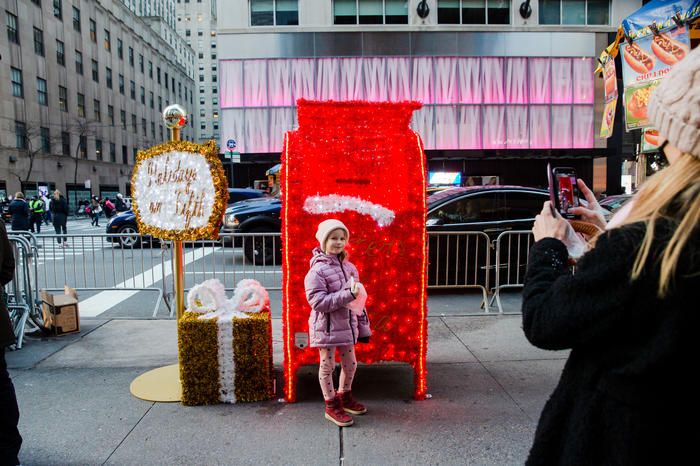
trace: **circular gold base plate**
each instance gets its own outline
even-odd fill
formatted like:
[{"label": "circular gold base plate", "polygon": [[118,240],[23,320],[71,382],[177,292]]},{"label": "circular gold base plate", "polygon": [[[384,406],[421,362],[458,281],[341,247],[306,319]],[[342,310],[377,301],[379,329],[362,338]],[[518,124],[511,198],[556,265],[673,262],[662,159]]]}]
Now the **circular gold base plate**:
[{"label": "circular gold base plate", "polygon": [[174,364],[151,370],[139,376],[133,380],[130,386],[130,391],[133,396],[147,401],[162,402],[177,402],[181,400],[181,388],[179,368],[179,364]]}]

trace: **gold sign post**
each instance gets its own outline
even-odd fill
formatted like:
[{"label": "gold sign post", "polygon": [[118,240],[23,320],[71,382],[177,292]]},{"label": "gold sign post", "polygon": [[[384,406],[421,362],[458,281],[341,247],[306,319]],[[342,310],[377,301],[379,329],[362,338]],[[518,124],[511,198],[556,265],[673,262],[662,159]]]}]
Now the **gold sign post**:
[{"label": "gold sign post", "polygon": [[[130,391],[135,397],[149,401],[168,402],[176,402],[181,400],[181,389],[179,364],[177,363],[146,372],[133,380],[130,386]],[[172,240],[172,259],[175,302],[177,319],[180,320],[185,311],[184,284],[183,255],[182,240]],[[181,128],[185,126],[187,121],[185,109],[178,105],[172,105],[163,110],[163,118],[166,125],[171,131],[171,142],[177,142],[181,140],[180,136]]]}]

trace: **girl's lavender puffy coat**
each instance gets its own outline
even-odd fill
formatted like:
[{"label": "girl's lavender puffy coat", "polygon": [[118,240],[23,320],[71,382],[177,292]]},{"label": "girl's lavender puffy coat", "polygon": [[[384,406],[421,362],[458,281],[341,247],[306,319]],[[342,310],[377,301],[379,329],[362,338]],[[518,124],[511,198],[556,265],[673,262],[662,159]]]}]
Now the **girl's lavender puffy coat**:
[{"label": "girl's lavender puffy coat", "polygon": [[305,278],[305,288],[307,299],[312,309],[309,319],[310,347],[331,347],[352,345],[357,342],[358,337],[369,337],[371,333],[366,312],[358,318],[346,305],[355,299],[350,291],[348,281],[352,275],[359,282],[359,275],[355,266],[347,260],[341,261],[338,256],[325,254],[319,248],[315,248],[310,263],[310,269]]}]

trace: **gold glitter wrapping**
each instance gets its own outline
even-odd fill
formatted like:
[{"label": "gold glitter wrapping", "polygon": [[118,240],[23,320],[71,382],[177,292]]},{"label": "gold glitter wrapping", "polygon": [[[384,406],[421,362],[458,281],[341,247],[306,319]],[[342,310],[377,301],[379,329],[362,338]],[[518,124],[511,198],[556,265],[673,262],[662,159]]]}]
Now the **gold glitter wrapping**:
[{"label": "gold glitter wrapping", "polygon": [[207,226],[198,228],[192,228],[181,230],[168,230],[149,225],[142,222],[138,206],[138,199],[135,195],[132,200],[132,209],[135,214],[139,230],[142,235],[149,235],[165,240],[188,241],[200,239],[218,239],[219,226],[228,202],[228,182],[218,155],[218,148],[215,141],[212,140],[203,145],[187,141],[170,141],[145,150],[139,150],[131,179],[131,185],[136,186],[136,174],[142,162],[151,158],[173,151],[196,153],[204,156],[209,164],[214,185],[217,194]]},{"label": "gold glitter wrapping", "polygon": [[[199,313],[185,312],[178,324],[178,336],[182,399],[183,405],[219,404],[218,334],[216,319],[199,319]],[[274,396],[273,385],[272,334],[270,312],[265,311],[258,313],[250,313],[248,319],[233,319],[233,339],[235,382],[235,393],[237,402],[250,402],[270,399]]]}]

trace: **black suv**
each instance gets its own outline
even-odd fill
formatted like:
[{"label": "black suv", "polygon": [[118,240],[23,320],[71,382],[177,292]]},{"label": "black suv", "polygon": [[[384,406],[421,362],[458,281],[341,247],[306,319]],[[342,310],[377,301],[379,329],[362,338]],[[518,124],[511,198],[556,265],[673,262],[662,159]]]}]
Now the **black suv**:
[{"label": "black suv", "polygon": [[[428,232],[446,232],[476,231],[486,233],[492,243],[503,231],[531,229],[536,215],[541,211],[543,202],[549,199],[547,190],[515,186],[474,186],[449,189],[434,193],[427,198],[428,205],[427,228]],[[486,254],[491,254],[491,265],[496,264],[493,249],[488,245],[477,248],[473,237],[468,245],[465,235],[431,235],[429,239],[429,284],[446,283],[456,286],[465,283],[485,283],[486,270],[472,265],[486,263]],[[281,201],[276,198],[265,198],[239,202],[228,208],[225,215],[222,232],[257,233],[281,232]],[[275,239],[261,237],[247,238],[243,245],[246,258],[254,264],[271,265],[281,264],[281,243]],[[522,268],[527,251],[523,247]]]}]

